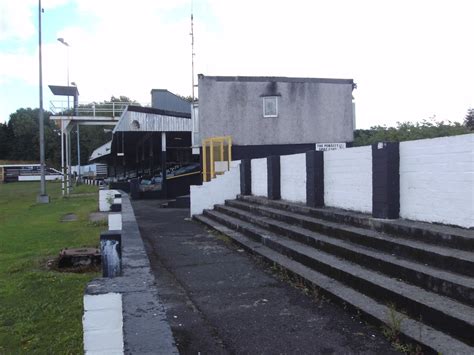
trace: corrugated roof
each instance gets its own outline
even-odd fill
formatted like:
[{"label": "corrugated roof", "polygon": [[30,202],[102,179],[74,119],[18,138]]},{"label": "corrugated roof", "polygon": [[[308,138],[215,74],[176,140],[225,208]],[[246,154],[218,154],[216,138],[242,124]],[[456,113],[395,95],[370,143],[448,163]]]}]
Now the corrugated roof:
[{"label": "corrugated roof", "polygon": [[192,120],[185,114],[148,108],[129,106],[123,113],[113,132],[192,132]]}]

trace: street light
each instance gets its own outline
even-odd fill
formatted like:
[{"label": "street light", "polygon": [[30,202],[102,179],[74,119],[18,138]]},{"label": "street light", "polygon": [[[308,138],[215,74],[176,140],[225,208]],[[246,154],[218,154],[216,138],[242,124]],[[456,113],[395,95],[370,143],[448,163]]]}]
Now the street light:
[{"label": "street light", "polygon": [[38,40],[39,48],[39,105],[40,105],[38,118],[39,122],[39,129],[40,151],[40,170],[41,176],[40,189],[40,193],[37,197],[37,203],[49,203],[49,197],[46,193],[45,172],[45,150],[44,127],[44,120],[43,97],[43,91],[42,87],[43,83],[42,78],[42,44],[41,21],[41,17],[42,11],[41,0],[38,0],[38,26],[39,42]]},{"label": "street light", "polygon": [[[77,122],[76,126],[77,140],[77,168],[78,180],[79,182],[81,178],[80,165],[80,136],[79,125]],[[69,51],[70,43],[66,42],[64,38],[61,37],[56,39],[62,44],[67,47],[67,86],[71,85],[75,86],[77,85],[73,82],[70,83],[69,70]],[[68,95],[68,113],[69,115],[70,107],[70,98]]]},{"label": "street light", "polygon": [[[65,38],[58,38],[57,40],[65,46],[67,47],[67,86],[71,85],[70,84],[69,81],[69,49],[70,45],[63,39]],[[69,95],[68,97],[68,112],[70,108],[69,105]]]}]

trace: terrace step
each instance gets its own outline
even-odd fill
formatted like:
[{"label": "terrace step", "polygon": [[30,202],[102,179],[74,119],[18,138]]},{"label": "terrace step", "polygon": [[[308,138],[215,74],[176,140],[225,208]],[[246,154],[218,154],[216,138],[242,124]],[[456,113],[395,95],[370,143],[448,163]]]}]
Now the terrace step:
[{"label": "terrace step", "polygon": [[424,264],[430,265],[440,269],[462,274],[472,277],[474,276],[474,260],[473,253],[467,251],[443,247],[438,245],[428,244],[415,240],[400,238],[386,234],[367,229],[319,219],[309,216],[255,204],[246,203],[242,201],[228,202],[233,206],[278,220],[282,221],[333,237],[371,248],[376,249]]},{"label": "terrace step", "polygon": [[[219,222],[212,218],[206,217],[210,214],[206,211],[206,215],[195,216],[195,219],[219,232],[228,236],[235,242],[250,252],[261,256],[269,262],[280,265],[291,273],[300,277],[318,288],[324,294],[336,302],[362,314],[368,320],[378,325],[390,327],[394,319],[401,319],[399,329],[402,339],[420,344],[425,351],[441,353],[473,353],[473,347],[447,334],[421,322],[408,317],[364,294],[295,260],[293,260],[262,243],[249,238],[244,234]],[[253,236],[258,240],[265,241],[275,239],[264,237],[269,234],[261,230],[262,234],[259,239],[257,235]],[[241,222],[234,219],[234,223],[240,226]]]},{"label": "terrace step", "polygon": [[367,214],[331,208],[315,208],[309,207],[300,203],[296,203],[280,200],[270,200],[262,197],[254,196],[247,196],[239,195],[238,200],[292,212],[311,216],[328,221],[340,223],[348,224],[385,233],[402,238],[416,240],[426,243],[445,246],[451,248],[469,251],[474,251],[474,230],[435,224],[419,222],[415,222],[401,219],[395,220],[376,219]]},{"label": "terrace step", "polygon": [[[469,277],[438,269],[397,257],[393,255],[366,247],[341,239],[337,239],[300,227],[298,223],[284,223],[282,218],[277,219],[269,218],[265,215],[255,210],[246,204],[240,201],[226,201],[227,206],[216,205],[215,210],[251,223],[257,226],[292,239],[299,242],[348,260],[395,278],[401,279],[414,285],[422,287],[427,290],[436,292],[472,306],[474,305],[474,279]],[[240,209],[228,206],[238,206]],[[301,216],[306,219],[311,217]],[[290,213],[281,211],[285,214]]]}]

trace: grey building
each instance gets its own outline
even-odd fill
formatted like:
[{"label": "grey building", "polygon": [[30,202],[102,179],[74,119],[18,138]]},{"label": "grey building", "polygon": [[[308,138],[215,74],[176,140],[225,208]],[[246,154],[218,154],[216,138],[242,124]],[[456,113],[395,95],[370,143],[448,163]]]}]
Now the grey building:
[{"label": "grey building", "polygon": [[234,159],[261,157],[277,154],[289,154],[308,151],[315,148],[315,143],[349,143],[353,142],[354,120],[352,91],[355,87],[354,81],[349,79],[296,78],[282,77],[251,77],[207,76],[200,74],[198,78],[199,98],[199,120],[195,120],[194,125],[195,136],[200,140],[212,137],[230,135],[232,139]]},{"label": "grey building", "polygon": [[176,95],[165,89],[151,89],[152,103],[152,108],[156,108],[162,110],[181,113],[191,114],[191,103],[188,101],[177,95]]}]

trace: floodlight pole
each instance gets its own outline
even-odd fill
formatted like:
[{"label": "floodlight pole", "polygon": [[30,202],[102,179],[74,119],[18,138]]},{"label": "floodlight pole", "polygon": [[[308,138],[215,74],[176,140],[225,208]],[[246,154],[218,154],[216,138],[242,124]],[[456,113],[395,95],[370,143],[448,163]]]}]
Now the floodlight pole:
[{"label": "floodlight pole", "polygon": [[41,0],[38,0],[39,38],[39,102],[40,106],[39,111],[39,129],[40,151],[40,168],[41,176],[40,189],[40,193],[37,197],[37,203],[49,203],[49,197],[46,193],[45,172],[45,152],[44,145],[45,147],[44,132],[44,111],[43,107],[42,68],[42,45],[41,18],[42,8],[41,4]]}]

